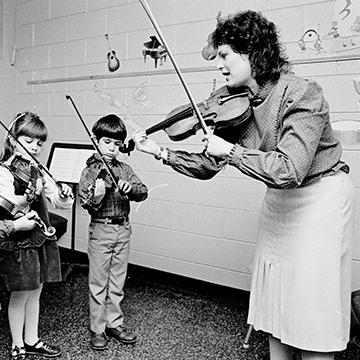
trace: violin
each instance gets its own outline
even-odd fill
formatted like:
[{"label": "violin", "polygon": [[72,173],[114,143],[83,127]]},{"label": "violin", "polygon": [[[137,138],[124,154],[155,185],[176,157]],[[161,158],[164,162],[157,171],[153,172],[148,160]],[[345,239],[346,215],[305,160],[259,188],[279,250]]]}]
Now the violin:
[{"label": "violin", "polygon": [[[101,164],[94,164],[94,165],[90,167],[88,174],[90,178],[94,181],[94,187],[95,185],[95,180],[100,179],[104,180],[106,189],[114,189],[115,185],[106,168],[102,167]],[[118,182],[118,178],[116,175],[115,178]]]},{"label": "violin", "polygon": [[[197,104],[201,114],[207,126],[213,127],[218,134],[224,133],[224,131],[229,132],[232,128],[237,128],[252,118],[253,114],[248,95],[247,87],[240,88],[235,91],[224,86],[210,93],[209,98]],[[191,104],[186,104],[178,107],[169,112],[165,120],[145,130],[147,135],[163,129],[172,141],[177,141],[183,140],[195,134],[202,128]],[[131,151],[134,149],[134,143],[131,138],[128,145],[128,150]]]},{"label": "violin", "polygon": [[39,177],[43,178],[44,174],[42,172],[32,161],[25,158],[21,154],[16,154],[10,164],[9,168],[13,174],[16,179],[26,184],[30,182],[35,182]]}]

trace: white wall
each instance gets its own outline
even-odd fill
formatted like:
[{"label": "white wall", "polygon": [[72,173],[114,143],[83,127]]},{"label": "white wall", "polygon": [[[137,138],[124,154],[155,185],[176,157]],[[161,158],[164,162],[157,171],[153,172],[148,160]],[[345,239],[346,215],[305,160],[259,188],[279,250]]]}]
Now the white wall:
[{"label": "white wall", "polygon": [[[18,18],[16,42],[18,47],[15,69],[20,72],[22,80],[32,84],[19,89],[21,107],[37,111],[48,125],[52,141],[90,143],[71,106],[65,99],[65,94],[71,94],[90,127],[96,119],[110,112],[125,113],[106,102],[93,89],[95,84],[120,104],[126,103],[131,120],[146,128],[163,119],[170,110],[188,101],[176,75],[163,73],[173,69],[170,59],[154,70],[154,61],[148,57],[145,63],[142,55],[143,45],[155,31],[137,0],[24,0],[16,2]],[[236,288],[248,289],[250,278],[248,267],[252,258],[258,221],[259,208],[265,189],[263,185],[228,167],[213,180],[205,182],[184,177],[143,154],[134,152],[129,158],[123,157],[137,172],[150,189],[149,200],[140,204],[133,204],[131,216],[134,230],[131,248],[131,262],[137,264]],[[305,30],[314,26],[322,35],[328,33],[333,15],[334,0],[248,0],[229,0],[220,2],[216,0],[152,0],[150,5],[180,68],[201,68],[207,70],[189,72],[184,75],[195,98],[201,100],[207,97],[213,86],[213,79],[220,87],[222,79],[213,62],[202,60],[201,52],[209,33],[214,28],[218,11],[224,14],[249,7],[263,11],[264,15],[278,23],[291,60],[295,60],[294,70],[300,75],[313,78],[320,82],[331,105],[332,119],[359,119],[360,113],[351,79],[360,74],[359,60],[331,62],[332,58],[344,54],[327,52],[317,54],[312,50],[301,51],[297,43]],[[350,163],[357,196],[357,214],[360,207],[360,176],[358,147],[354,146],[345,150],[344,157]],[[88,216],[77,206],[76,248],[84,251],[86,246]],[[112,45],[123,64],[111,79],[107,68],[105,33],[109,33]],[[165,146],[190,150],[201,150],[200,135],[177,144],[171,143],[163,132],[152,137]],[[354,288],[360,288],[360,248],[357,240],[354,255]],[[360,54],[360,49],[346,51],[346,56]],[[136,98],[140,91],[146,101],[139,103]],[[64,245],[69,242],[69,235],[63,239]],[[207,71],[211,66],[215,67],[213,71]],[[39,79],[47,82],[39,85]],[[306,59],[315,59],[315,64]],[[357,230],[360,223],[357,215]]]},{"label": "white wall", "polygon": [[[0,29],[0,119],[5,123],[9,123],[11,118],[13,118],[18,109],[19,101],[19,88],[27,86],[25,81],[15,67],[11,66],[12,51],[15,44],[14,42],[15,36],[15,16],[16,2],[11,0],[1,0],[0,3],[1,16]],[[0,130],[0,139],[4,135],[3,130]]]}]

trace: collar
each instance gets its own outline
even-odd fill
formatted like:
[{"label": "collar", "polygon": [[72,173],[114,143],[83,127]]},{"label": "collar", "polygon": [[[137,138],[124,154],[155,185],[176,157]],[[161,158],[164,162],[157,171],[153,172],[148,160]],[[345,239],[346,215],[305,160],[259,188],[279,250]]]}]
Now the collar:
[{"label": "collar", "polygon": [[275,87],[276,83],[272,82],[269,81],[261,87],[259,89],[256,94],[252,94],[252,93],[249,88],[249,93],[248,97],[250,102],[253,107],[257,107],[259,105],[264,101],[271,92],[274,87]]},{"label": "collar", "polygon": [[[90,164],[97,162],[102,162],[102,160],[99,154],[96,152],[88,159],[87,163]],[[114,166],[120,163],[118,159],[115,157],[109,161],[106,161],[110,166]]]}]

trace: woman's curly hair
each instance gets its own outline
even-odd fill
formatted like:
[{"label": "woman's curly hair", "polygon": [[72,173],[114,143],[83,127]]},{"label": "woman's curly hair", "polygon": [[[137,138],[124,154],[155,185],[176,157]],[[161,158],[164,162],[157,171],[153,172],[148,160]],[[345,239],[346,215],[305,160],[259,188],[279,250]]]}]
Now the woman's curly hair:
[{"label": "woman's curly hair", "polygon": [[270,22],[259,13],[254,11],[248,10],[231,15],[227,18],[220,20],[212,36],[212,43],[215,48],[225,44],[230,46],[234,52],[248,55],[254,78],[260,86],[269,81],[273,82],[279,79],[280,73],[289,71],[290,65],[287,57],[284,52],[284,48],[279,42],[277,30],[274,23]]}]

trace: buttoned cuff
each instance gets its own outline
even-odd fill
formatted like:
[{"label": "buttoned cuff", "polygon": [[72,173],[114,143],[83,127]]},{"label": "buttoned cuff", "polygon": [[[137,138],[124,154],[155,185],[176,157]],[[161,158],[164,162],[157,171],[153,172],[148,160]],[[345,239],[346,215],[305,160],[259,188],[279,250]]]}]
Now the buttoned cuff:
[{"label": "buttoned cuff", "polygon": [[243,152],[244,152],[245,148],[239,145],[240,144],[235,144],[232,148],[229,155],[228,159],[228,163],[231,165],[237,166],[241,161],[241,157]]},{"label": "buttoned cuff", "polygon": [[167,151],[167,155],[166,159],[163,159],[163,164],[168,165],[172,163],[173,161],[174,163],[174,155],[169,149],[169,148],[164,149]]},{"label": "buttoned cuff", "polygon": [[11,235],[15,231],[15,227],[13,221],[9,220],[5,220],[3,221],[5,229],[5,230],[7,234],[7,236]]}]

